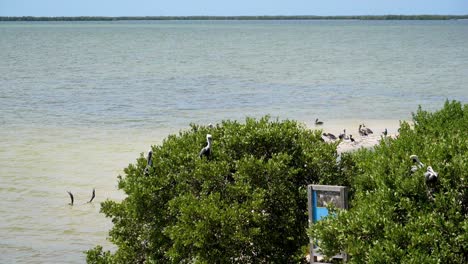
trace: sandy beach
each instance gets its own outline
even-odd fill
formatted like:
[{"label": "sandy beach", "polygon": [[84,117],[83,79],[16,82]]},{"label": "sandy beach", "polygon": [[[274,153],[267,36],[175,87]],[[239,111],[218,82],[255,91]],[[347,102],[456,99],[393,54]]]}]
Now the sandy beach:
[{"label": "sandy beach", "polygon": [[[398,134],[398,130],[402,121],[398,120],[354,120],[349,119],[345,120],[324,120],[322,125],[315,125],[314,122],[305,122],[306,126],[311,129],[319,129],[323,131],[323,133],[331,133],[337,137],[346,129],[346,136],[352,135],[355,140],[353,143],[351,140],[344,140],[340,142],[337,149],[338,153],[353,151],[363,147],[364,148],[369,148],[376,145],[382,138],[384,129],[387,129],[387,137],[394,137]],[[373,134],[369,134],[368,136],[360,136],[358,129],[360,124],[364,124],[373,131]],[[331,142],[333,141],[323,137],[326,142]]]}]

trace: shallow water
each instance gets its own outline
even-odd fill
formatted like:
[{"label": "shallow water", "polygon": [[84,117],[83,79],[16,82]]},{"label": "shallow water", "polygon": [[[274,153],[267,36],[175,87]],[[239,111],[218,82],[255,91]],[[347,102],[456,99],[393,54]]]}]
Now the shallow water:
[{"label": "shallow water", "polygon": [[[53,262],[82,263],[86,259],[82,252],[99,243],[112,250],[105,237],[112,224],[99,211],[99,202],[109,199],[121,200],[124,195],[116,190],[116,176],[152,144],[159,144],[169,134],[188,127],[191,122],[203,124],[216,123],[224,119],[242,120],[247,116],[259,117],[268,113],[274,117],[296,119],[314,128],[313,122],[317,117],[326,122],[321,128],[336,134],[345,128],[352,134],[361,122],[379,132],[386,128],[395,134],[399,120],[409,120],[419,104],[430,111],[440,108],[446,98],[468,102],[468,21],[137,21],[118,22],[0,23],[0,214],[4,217],[0,224],[0,263],[36,263]],[[67,189],[74,193],[76,206],[70,207]],[[93,204],[86,204],[94,187],[97,196]]]}]

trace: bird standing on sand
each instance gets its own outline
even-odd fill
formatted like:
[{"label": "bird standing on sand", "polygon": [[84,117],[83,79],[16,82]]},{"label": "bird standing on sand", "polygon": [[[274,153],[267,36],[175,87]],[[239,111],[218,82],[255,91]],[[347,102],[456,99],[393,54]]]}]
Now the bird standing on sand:
[{"label": "bird standing on sand", "polygon": [[318,118],[316,118],[315,123],[315,125],[323,125],[323,123],[321,120],[320,122]]},{"label": "bird standing on sand", "polygon": [[95,197],[95,188],[93,188],[92,195],[91,199],[86,203],[91,203]]},{"label": "bird standing on sand", "polygon": [[355,142],[355,140],[350,133],[349,138],[351,142]]},{"label": "bird standing on sand", "polygon": [[340,135],[338,136],[340,140],[350,139],[346,136],[346,129],[344,129],[342,134],[338,134]]},{"label": "bird standing on sand", "polygon": [[363,128],[367,133],[368,134],[373,134],[373,131],[369,128],[366,127],[365,124],[362,124]]},{"label": "bird standing on sand", "polygon": [[149,175],[149,170],[153,163],[152,162],[152,150],[151,148],[148,152],[147,159],[147,165],[144,170],[144,175]]},{"label": "bird standing on sand", "polygon": [[331,140],[336,140],[337,139],[336,136],[330,133],[323,133],[323,137],[324,136]]},{"label": "bird standing on sand", "polygon": [[381,133],[386,137],[388,133],[387,128],[385,128],[385,130]]},{"label": "bird standing on sand", "polygon": [[73,206],[74,202],[74,198],[73,194],[69,191],[66,192],[69,194],[71,201],[72,202],[68,204],[72,206]]},{"label": "bird standing on sand", "polygon": [[208,133],[206,137],[207,141],[207,145],[203,148],[201,150],[199,154],[199,157],[202,158],[204,156],[209,157],[211,154],[212,136],[209,134]]},{"label": "bird standing on sand", "polygon": [[358,130],[359,134],[362,136],[367,136],[368,134],[366,129],[364,129],[362,124],[360,124]]}]

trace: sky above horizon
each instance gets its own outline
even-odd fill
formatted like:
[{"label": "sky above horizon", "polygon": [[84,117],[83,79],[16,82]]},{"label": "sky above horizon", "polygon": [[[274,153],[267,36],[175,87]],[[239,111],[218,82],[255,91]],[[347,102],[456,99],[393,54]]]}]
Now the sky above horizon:
[{"label": "sky above horizon", "polygon": [[160,1],[154,0],[42,0],[0,0],[0,16],[188,16],[199,15],[222,16],[249,15],[375,15],[398,14],[406,15],[427,14],[456,15],[468,15],[468,0],[351,0],[330,0],[326,1],[312,0],[238,0],[234,1],[202,0],[195,1],[185,0]]}]

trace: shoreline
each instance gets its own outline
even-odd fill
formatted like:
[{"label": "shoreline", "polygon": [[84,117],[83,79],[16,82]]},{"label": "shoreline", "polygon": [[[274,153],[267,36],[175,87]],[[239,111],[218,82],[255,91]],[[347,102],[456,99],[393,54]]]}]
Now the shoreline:
[{"label": "shoreline", "polygon": [[[306,127],[313,130],[322,130],[322,133],[331,133],[337,137],[342,133],[345,128],[347,136],[352,135],[356,142],[352,142],[349,140],[342,140],[337,147],[338,154],[345,152],[355,151],[361,148],[370,148],[378,144],[384,135],[382,133],[386,128],[388,132],[387,137],[395,138],[398,134],[398,130],[401,122],[411,122],[406,120],[354,120],[348,119],[344,120],[324,120],[324,125],[315,125],[313,121],[305,123]],[[368,128],[372,129],[373,133],[367,136],[360,136],[358,130],[360,124],[365,124]],[[326,142],[336,142],[336,140],[330,140],[322,136]]]}]

